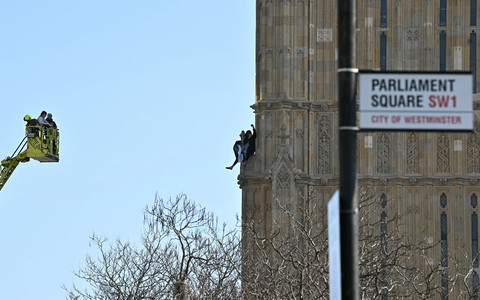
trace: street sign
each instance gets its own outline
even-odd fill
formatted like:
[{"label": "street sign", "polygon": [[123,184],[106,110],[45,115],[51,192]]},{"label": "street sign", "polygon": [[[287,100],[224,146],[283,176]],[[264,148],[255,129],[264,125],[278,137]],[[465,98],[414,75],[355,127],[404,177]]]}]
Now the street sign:
[{"label": "street sign", "polygon": [[375,72],[359,72],[359,125],[361,130],[412,130],[473,131],[472,75],[468,73],[433,73]]},{"label": "street sign", "polygon": [[328,203],[328,241],[329,263],[329,284],[330,300],[336,300],[341,299],[342,290],[341,285],[341,269],[340,246],[340,215],[339,192],[337,190]]}]

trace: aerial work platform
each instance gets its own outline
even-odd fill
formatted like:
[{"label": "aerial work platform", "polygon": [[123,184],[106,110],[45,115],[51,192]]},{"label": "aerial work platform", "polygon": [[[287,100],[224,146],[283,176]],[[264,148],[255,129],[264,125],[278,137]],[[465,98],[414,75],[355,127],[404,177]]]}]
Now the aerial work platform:
[{"label": "aerial work platform", "polygon": [[42,126],[26,126],[27,148],[27,157],[37,160],[41,162],[59,162],[59,133],[58,129],[52,127]]},{"label": "aerial work platform", "polygon": [[[0,170],[0,190],[2,189],[16,168],[20,163],[28,162],[31,158],[39,161],[40,162],[59,162],[59,132],[58,128],[36,125],[34,126],[26,126],[26,134],[13,154],[1,161]],[[23,150],[26,145],[27,149]]]}]

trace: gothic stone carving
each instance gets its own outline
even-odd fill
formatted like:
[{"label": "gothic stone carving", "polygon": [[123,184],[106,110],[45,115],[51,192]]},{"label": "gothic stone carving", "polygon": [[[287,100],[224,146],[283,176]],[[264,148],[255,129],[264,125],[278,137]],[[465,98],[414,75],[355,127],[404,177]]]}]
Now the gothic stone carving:
[{"label": "gothic stone carving", "polygon": [[290,6],[292,4],[292,0],[280,0],[280,5]]},{"label": "gothic stone carving", "polygon": [[408,28],[406,31],[406,37],[407,41],[418,41],[420,36],[419,29],[417,28]]},{"label": "gothic stone carving", "polygon": [[281,139],[281,144],[286,144],[287,141],[290,136],[287,133],[287,129],[285,125],[283,124],[280,130],[281,133],[277,136],[277,137]]},{"label": "gothic stone carving", "polygon": [[419,152],[418,154],[419,146],[419,139],[416,135],[416,134],[412,132],[409,136],[407,142],[407,173],[419,173]]},{"label": "gothic stone carving", "polygon": [[317,42],[332,42],[333,38],[333,35],[332,28],[318,28],[317,31]]},{"label": "gothic stone carving", "polygon": [[378,135],[376,147],[377,161],[377,173],[382,174],[389,174],[391,171],[391,145],[390,136],[385,133],[386,132],[382,132]]},{"label": "gothic stone carving", "polygon": [[441,134],[437,139],[437,172],[440,173],[446,173],[450,172],[449,158],[450,150],[449,140],[447,136],[445,134]]},{"label": "gothic stone carving", "polygon": [[284,144],[279,144],[277,150],[277,154],[270,170],[266,172],[271,174],[272,182],[272,190],[273,194],[272,205],[272,218],[278,222],[284,232],[288,232],[289,225],[290,221],[284,213],[284,209],[293,209],[292,204],[295,203],[296,196],[295,179],[295,170],[293,161],[288,152],[288,145]]},{"label": "gothic stone carving", "polygon": [[470,173],[480,173],[480,139],[479,132],[475,131],[470,134],[469,135],[467,141],[467,172]]},{"label": "gothic stone carving", "polygon": [[333,116],[330,114],[319,114],[318,117],[318,174],[332,174],[332,161],[331,157],[332,153],[332,134]]}]

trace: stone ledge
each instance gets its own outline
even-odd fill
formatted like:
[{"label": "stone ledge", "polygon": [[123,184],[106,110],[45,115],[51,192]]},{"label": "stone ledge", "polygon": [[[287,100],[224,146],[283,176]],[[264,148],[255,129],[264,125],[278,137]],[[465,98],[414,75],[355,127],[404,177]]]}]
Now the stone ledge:
[{"label": "stone ledge", "polygon": [[334,112],[338,110],[338,106],[336,102],[329,101],[313,102],[309,101],[305,99],[285,99],[281,100],[264,100],[260,101],[250,107],[256,112],[267,110],[293,109],[304,109],[313,111],[324,112],[331,111],[329,112]]},{"label": "stone ledge", "polygon": [[[453,185],[460,186],[479,186],[480,180],[480,175],[478,176],[464,176],[460,177],[456,176],[441,176],[437,177],[429,176],[419,176],[385,177],[358,177],[358,185],[394,186],[449,186]],[[316,177],[303,174],[301,176],[295,179],[295,183],[299,185],[326,186],[339,186],[339,177]],[[266,174],[263,176],[249,176],[241,173],[238,177],[238,183],[241,187],[249,185],[255,185],[270,184],[273,180]]]}]

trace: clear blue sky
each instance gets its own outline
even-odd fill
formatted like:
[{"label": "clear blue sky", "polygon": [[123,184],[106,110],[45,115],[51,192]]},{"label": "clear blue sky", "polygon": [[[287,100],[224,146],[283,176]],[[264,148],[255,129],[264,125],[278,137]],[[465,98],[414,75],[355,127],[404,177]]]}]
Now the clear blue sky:
[{"label": "clear blue sky", "polygon": [[94,253],[93,248],[89,248],[89,237],[93,233],[133,241],[138,240],[143,227],[143,209],[154,201],[155,193],[166,199],[184,193],[232,225],[241,209],[241,192],[237,186],[238,165],[233,172],[225,169],[234,159],[232,145],[241,130],[253,123],[254,83],[255,1],[194,0],[180,1],[155,0],[135,1],[109,0],[59,1],[19,1],[0,1],[0,92],[2,119],[0,134],[0,155],[2,159],[13,152],[24,135],[23,115],[28,114],[36,118],[43,109],[52,113],[61,133],[60,162],[51,164],[34,161],[20,165],[0,193],[0,299],[65,299],[61,284],[71,285],[75,278],[72,271],[81,265],[87,253]]}]

